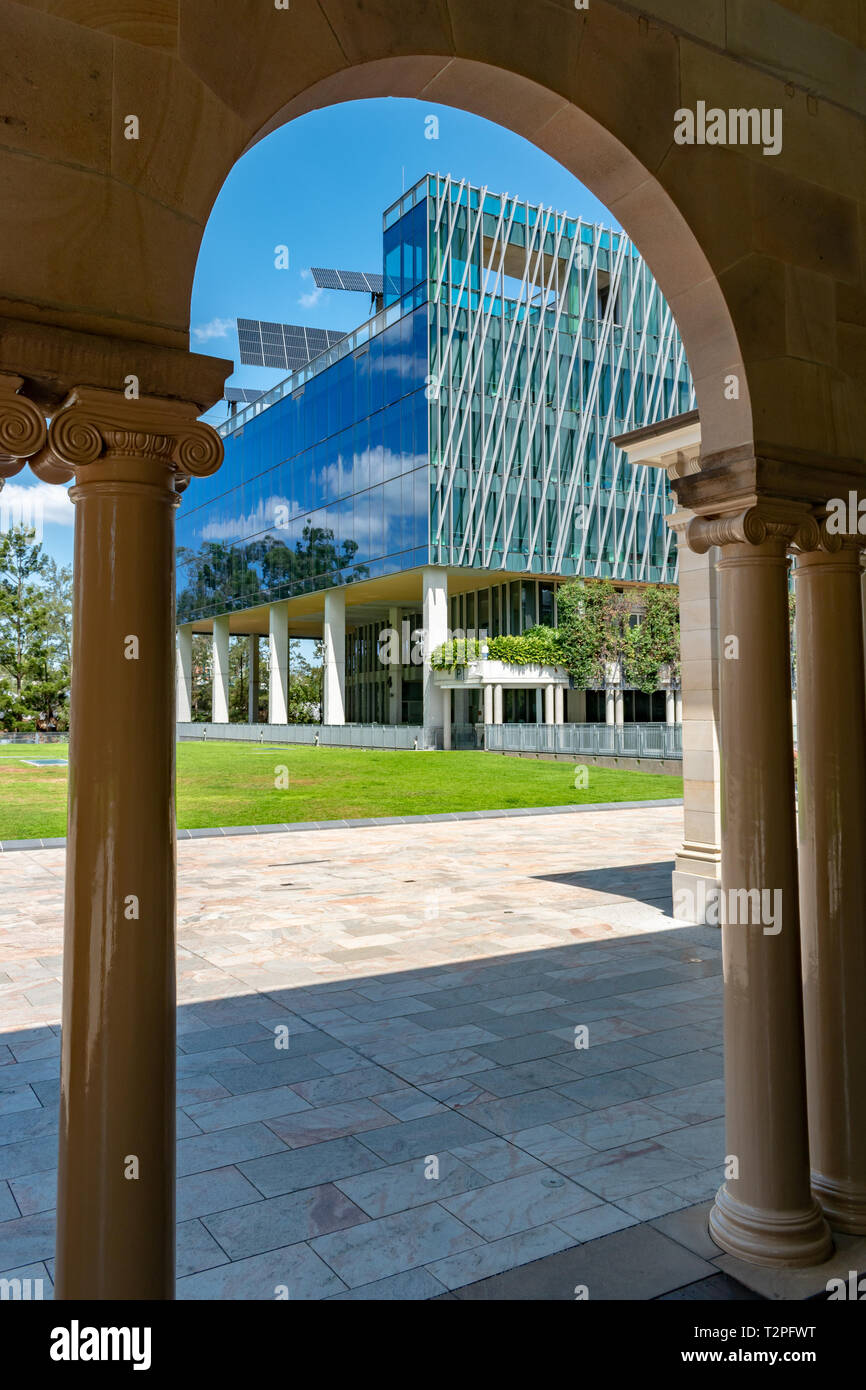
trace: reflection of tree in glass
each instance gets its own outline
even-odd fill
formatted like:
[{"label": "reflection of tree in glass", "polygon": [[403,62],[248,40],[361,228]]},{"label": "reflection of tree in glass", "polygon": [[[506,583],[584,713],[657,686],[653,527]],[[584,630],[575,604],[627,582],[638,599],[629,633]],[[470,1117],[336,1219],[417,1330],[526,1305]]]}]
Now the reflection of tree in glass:
[{"label": "reflection of tree in glass", "polygon": [[359,543],[348,539],[338,544],[332,529],[308,525],[295,545],[271,536],[234,546],[219,542],[204,542],[197,551],[184,547],[178,548],[178,567],[186,580],[177,600],[177,621],[185,622],[200,616],[240,609],[341,583],[355,582],[369,576],[369,566],[354,563]]}]

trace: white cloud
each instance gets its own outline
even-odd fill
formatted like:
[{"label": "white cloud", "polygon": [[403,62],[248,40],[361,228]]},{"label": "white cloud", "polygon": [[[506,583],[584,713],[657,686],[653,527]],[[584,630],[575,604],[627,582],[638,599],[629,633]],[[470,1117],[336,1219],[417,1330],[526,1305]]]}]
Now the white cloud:
[{"label": "white cloud", "polygon": [[0,493],[0,529],[4,530],[21,525],[32,527],[37,531],[37,539],[41,538],[43,524],[55,524],[72,527],[74,523],[74,508],[65,487],[39,482],[30,486],[7,482]]},{"label": "white cloud", "polygon": [[215,317],[209,322],[192,328],[193,337],[199,342],[204,342],[213,339],[227,337],[233,327],[234,319]]},{"label": "white cloud", "polygon": [[[302,307],[309,308],[314,307],[319,301],[323,292],[321,288],[314,287],[305,293],[300,295],[298,302]],[[306,269],[300,272],[302,279],[308,280],[311,279],[311,271]]]}]

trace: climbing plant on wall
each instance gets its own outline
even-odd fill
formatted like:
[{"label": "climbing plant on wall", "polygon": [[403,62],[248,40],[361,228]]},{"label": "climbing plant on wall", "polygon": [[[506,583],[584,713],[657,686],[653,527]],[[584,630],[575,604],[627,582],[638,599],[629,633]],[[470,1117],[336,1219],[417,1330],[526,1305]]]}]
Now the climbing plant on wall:
[{"label": "climbing plant on wall", "polygon": [[680,630],[678,589],[673,586],[651,586],[641,593],[642,621],[631,630],[630,649],[624,666],[626,682],[647,694],[658,689],[660,669],[664,666],[669,666],[674,685],[678,687],[680,678]]}]

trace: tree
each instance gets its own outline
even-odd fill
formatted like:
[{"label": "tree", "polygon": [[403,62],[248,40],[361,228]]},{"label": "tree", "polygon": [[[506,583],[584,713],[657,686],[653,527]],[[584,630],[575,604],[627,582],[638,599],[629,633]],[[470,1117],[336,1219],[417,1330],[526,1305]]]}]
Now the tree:
[{"label": "tree", "polygon": [[69,575],[45,556],[32,528],[15,527],[0,538],[0,669],[3,675],[0,691],[0,722],[7,730],[20,724],[63,723],[68,696],[71,607]]},{"label": "tree", "polygon": [[320,640],[315,643],[314,659],[312,664],[303,656],[300,641],[294,639],[290,644],[289,702],[289,723],[308,723],[317,722],[321,716],[322,700],[323,644]]}]

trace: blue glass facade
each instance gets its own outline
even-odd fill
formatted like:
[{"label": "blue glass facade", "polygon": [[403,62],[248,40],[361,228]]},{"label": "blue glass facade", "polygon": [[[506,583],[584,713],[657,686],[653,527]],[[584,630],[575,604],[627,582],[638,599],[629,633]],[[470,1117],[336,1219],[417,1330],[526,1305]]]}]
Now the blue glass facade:
[{"label": "blue glass facade", "polygon": [[365,345],[314,374],[297,391],[250,418],[225,438],[225,461],[215,476],[195,481],[183,498],[177,521],[178,568],[178,621],[186,622],[410,568],[427,562],[429,423],[425,391],[428,333],[427,307],[411,309],[368,339]]}]

